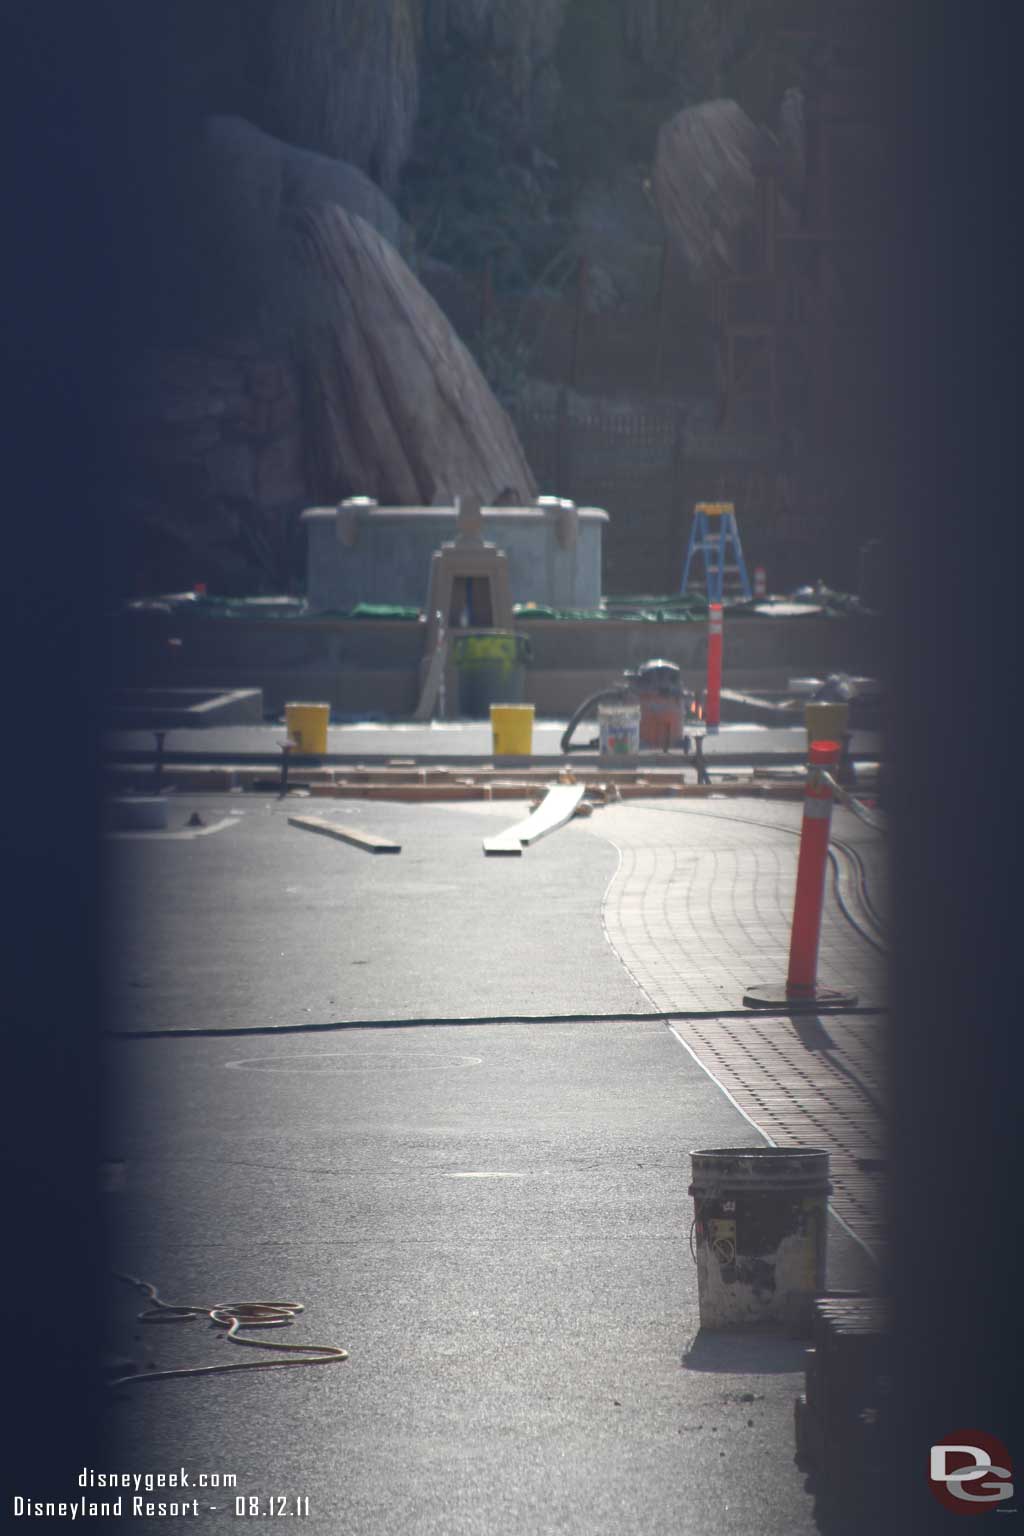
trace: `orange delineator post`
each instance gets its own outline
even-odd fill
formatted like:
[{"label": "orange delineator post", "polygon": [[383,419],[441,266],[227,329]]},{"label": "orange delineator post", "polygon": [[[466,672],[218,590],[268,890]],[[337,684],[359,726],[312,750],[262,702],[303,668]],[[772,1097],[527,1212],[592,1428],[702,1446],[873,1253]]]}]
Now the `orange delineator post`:
[{"label": "orange delineator post", "polygon": [[837,742],[815,741],[810,744],[807,780],[799,852],[786,992],[793,997],[814,997],[816,990],[816,979],[834,792],[823,774],[838,767],[841,748]]},{"label": "orange delineator post", "polygon": [[711,603],[709,607],[708,628],[708,667],[704,717],[708,730],[717,730],[720,723],[720,699],[723,641],[723,609],[720,603]]}]

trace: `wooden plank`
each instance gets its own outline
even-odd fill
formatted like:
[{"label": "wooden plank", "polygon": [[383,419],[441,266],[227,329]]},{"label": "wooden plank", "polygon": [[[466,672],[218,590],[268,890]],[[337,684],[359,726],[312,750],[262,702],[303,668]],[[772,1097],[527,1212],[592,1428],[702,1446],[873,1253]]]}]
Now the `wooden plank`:
[{"label": "wooden plank", "polygon": [[508,833],[491,839],[485,840],[483,846],[485,854],[489,856],[522,856],[523,846],[517,838]]},{"label": "wooden plank", "polygon": [[432,718],[435,704],[439,693],[447,655],[447,635],[439,640],[431,657],[421,695],[412,717],[414,721],[424,721]]},{"label": "wooden plank", "polygon": [[485,855],[508,855],[529,846],[571,820],[585,792],[584,785],[560,785],[549,788],[541,805],[526,819],[494,838],[484,840],[483,847]]},{"label": "wooden plank", "polygon": [[365,832],[360,829],[339,825],[319,818],[300,816],[288,816],[288,823],[300,829],[322,834],[375,854],[401,852],[401,845],[390,840]]},{"label": "wooden plank", "polygon": [[524,846],[529,846],[570,821],[585,792],[585,785],[559,785],[549,789],[543,802],[531,815],[518,835]]}]

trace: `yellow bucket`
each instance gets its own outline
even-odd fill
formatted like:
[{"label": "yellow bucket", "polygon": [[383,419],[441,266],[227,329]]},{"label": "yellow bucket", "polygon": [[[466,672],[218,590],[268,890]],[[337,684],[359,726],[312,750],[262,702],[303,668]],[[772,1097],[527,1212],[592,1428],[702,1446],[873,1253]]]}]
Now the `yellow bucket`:
[{"label": "yellow bucket", "polygon": [[535,707],[531,704],[499,705],[494,703],[490,707],[493,744],[493,755],[498,756],[530,756],[532,752],[532,735]]},{"label": "yellow bucket", "polygon": [[847,727],[849,705],[845,702],[817,702],[805,704],[805,722],[809,744],[814,741],[827,740],[842,743]]},{"label": "yellow bucket", "polygon": [[286,703],[285,716],[287,731],[298,753],[305,755],[324,755],[327,751],[327,741],[330,706],[324,703]]}]

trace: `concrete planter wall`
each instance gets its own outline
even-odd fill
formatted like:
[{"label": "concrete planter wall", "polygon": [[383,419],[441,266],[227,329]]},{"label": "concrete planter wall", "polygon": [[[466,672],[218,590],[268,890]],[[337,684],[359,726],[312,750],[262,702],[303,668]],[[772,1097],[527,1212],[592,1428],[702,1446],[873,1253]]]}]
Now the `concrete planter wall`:
[{"label": "concrete planter wall", "polygon": [[[310,508],[301,515],[307,534],[307,598],[313,612],[345,612],[361,602],[421,607],[426,604],[431,557],[442,544],[456,539],[456,513],[453,507],[383,507],[359,498],[336,507]],[[602,590],[602,536],[609,515],[599,508],[580,508],[553,499],[530,507],[483,507],[483,538],[508,554],[512,601],[562,608],[597,608]]]},{"label": "concrete planter wall", "polygon": [[[287,701],[301,699],[329,702],[336,716],[410,717],[419,694],[427,625],[422,621],[364,621],[311,617],[270,620],[255,618],[212,619],[194,615],[150,613],[121,616],[115,626],[114,644],[123,686],[262,688],[265,711],[279,715]],[[676,662],[689,686],[702,688],[706,677],[706,627],[703,623],[583,622],[534,620],[517,627],[530,638],[534,656],[526,675],[526,701],[534,703],[540,715],[564,719],[586,695],[619,679],[623,670],[659,656]],[[882,664],[881,625],[861,618],[743,618],[726,625],[724,683],[739,688],[784,688],[788,677],[843,671],[876,676]]]}]

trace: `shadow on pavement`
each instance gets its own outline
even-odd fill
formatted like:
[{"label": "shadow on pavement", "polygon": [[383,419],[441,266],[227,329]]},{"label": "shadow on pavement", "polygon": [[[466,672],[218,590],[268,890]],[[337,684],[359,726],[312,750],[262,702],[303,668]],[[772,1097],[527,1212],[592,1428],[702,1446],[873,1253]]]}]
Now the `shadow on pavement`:
[{"label": "shadow on pavement", "polygon": [[[793,1459],[804,1475],[804,1490],[813,1500],[813,1517],[819,1536],[863,1536],[867,1530],[884,1529],[881,1503],[882,1467],[861,1442],[846,1442],[850,1455],[829,1466],[809,1460],[806,1450],[799,1449],[794,1425]],[[722,1332],[700,1329],[682,1356],[681,1364],[688,1370],[739,1376],[796,1374],[804,1371],[809,1340],[777,1333],[755,1332]],[[755,1392],[729,1393],[726,1399],[742,1403],[756,1401]]]},{"label": "shadow on pavement", "polygon": [[766,1333],[709,1331],[701,1328],[683,1353],[681,1363],[686,1369],[703,1372],[742,1375],[798,1373],[804,1370],[807,1341],[796,1337]]},{"label": "shadow on pavement", "polygon": [[821,1536],[864,1536],[867,1531],[875,1531],[881,1536],[891,1528],[887,1521],[887,1513],[880,1489],[857,1484],[851,1479],[841,1479],[834,1485],[825,1485],[824,1480],[812,1473],[805,1478],[804,1491],[813,1497],[813,1520]]},{"label": "shadow on pavement", "polygon": [[810,1051],[835,1049],[835,1041],[826,1029],[821,1016],[808,1016],[792,1015],[791,1022],[797,1035],[804,1047]]}]

